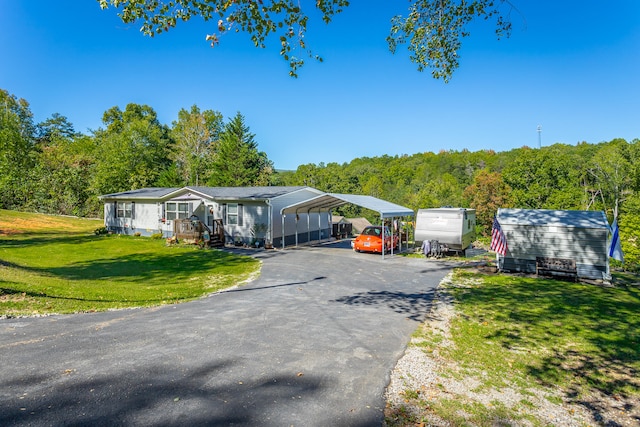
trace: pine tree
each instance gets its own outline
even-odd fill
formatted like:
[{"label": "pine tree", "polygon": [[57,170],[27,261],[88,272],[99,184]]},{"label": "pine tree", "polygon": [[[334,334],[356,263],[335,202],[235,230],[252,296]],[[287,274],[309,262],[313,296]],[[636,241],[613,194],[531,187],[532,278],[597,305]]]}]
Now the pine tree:
[{"label": "pine tree", "polygon": [[251,133],[249,128],[245,123],[244,117],[238,112],[225,126],[216,149],[212,165],[212,175],[209,180],[208,184],[214,186],[251,186],[267,184],[272,170],[272,165],[265,153],[258,151],[257,144],[254,139],[255,135]]}]

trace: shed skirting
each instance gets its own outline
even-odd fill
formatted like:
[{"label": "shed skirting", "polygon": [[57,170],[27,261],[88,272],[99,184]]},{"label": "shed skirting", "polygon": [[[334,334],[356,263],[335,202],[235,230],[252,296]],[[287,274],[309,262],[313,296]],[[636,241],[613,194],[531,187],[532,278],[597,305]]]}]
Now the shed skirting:
[{"label": "shed skirting", "polygon": [[[518,273],[535,274],[537,272],[535,259],[528,259],[505,257],[500,257],[498,263],[498,267],[501,271]],[[576,263],[577,273],[577,277],[579,278],[595,280],[609,280],[608,274],[606,266],[600,265],[586,264]]]}]

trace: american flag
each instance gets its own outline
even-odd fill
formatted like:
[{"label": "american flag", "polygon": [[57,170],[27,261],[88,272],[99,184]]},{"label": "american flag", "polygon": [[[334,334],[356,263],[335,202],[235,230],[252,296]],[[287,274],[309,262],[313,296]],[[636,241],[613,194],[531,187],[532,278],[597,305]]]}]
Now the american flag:
[{"label": "american flag", "polygon": [[492,229],[490,249],[504,256],[506,253],[508,248],[506,238],[496,217],[494,217]]}]

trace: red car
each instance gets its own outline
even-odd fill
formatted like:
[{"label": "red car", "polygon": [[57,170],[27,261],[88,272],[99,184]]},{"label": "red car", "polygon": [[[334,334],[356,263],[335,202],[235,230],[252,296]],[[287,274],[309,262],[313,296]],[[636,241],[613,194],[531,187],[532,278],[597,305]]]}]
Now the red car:
[{"label": "red car", "polygon": [[[380,226],[366,226],[361,234],[352,241],[352,248],[357,252],[363,251],[382,253],[382,234],[383,228]],[[384,248],[387,253],[391,250],[392,242],[392,237],[388,227],[384,226],[384,237],[385,239]],[[393,246],[394,250],[398,248],[399,243],[399,239],[397,235],[393,235]]]}]

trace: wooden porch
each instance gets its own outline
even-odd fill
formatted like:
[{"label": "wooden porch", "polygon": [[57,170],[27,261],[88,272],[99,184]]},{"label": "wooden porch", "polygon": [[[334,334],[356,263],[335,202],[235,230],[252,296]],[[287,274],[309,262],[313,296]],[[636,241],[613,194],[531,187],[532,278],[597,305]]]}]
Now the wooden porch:
[{"label": "wooden porch", "polygon": [[222,219],[217,219],[213,220],[213,230],[205,224],[199,220],[198,216],[193,216],[187,219],[177,219],[173,221],[173,233],[174,237],[183,242],[193,244],[202,244],[211,247],[221,247],[225,245],[225,237]]}]

